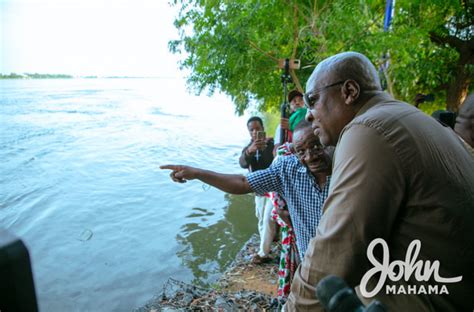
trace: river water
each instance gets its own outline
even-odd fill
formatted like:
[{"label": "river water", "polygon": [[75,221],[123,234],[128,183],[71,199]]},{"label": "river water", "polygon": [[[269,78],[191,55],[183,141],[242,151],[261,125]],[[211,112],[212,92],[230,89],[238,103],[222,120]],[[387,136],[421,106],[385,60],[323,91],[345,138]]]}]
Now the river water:
[{"label": "river water", "polygon": [[195,180],[181,185],[170,181],[168,171],[159,170],[159,164],[182,163],[230,173],[246,173],[237,163],[242,146],[249,140],[245,124],[247,117],[237,117],[229,100],[223,96],[199,97],[187,94],[181,80],[169,79],[66,79],[62,80],[0,80],[0,227],[20,237],[29,249],[40,311],[128,311],[143,304],[161,290],[161,286],[169,277],[205,285],[212,284],[231,261],[243,244],[256,230],[252,195],[229,195]]}]

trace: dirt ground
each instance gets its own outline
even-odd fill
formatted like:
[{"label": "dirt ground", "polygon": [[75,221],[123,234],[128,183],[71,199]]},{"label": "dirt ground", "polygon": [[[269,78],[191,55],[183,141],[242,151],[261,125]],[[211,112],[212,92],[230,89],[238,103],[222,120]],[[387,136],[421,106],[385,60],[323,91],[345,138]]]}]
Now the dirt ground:
[{"label": "dirt ground", "polygon": [[217,284],[224,290],[229,291],[250,290],[260,292],[275,297],[277,296],[278,269],[279,255],[279,245],[274,243],[271,254],[273,259],[271,262],[258,265],[252,264],[251,260],[258,248],[259,237],[253,236],[242,249],[237,256],[234,262],[230,267],[223,275]]}]

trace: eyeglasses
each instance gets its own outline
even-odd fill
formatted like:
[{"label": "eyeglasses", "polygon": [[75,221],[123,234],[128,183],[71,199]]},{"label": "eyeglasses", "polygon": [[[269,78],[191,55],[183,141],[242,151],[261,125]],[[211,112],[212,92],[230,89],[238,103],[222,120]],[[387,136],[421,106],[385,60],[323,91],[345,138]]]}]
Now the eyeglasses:
[{"label": "eyeglasses", "polygon": [[296,150],[294,151],[298,158],[300,159],[304,158],[307,153],[309,153],[309,155],[319,155],[323,153],[324,151],[324,147],[321,145],[314,145],[313,147],[296,151]]},{"label": "eyeglasses", "polygon": [[312,109],[314,105],[317,101],[319,98],[319,94],[323,91],[329,88],[337,85],[342,84],[346,81],[342,80],[318,89],[317,90],[310,93],[306,93],[303,95],[305,107],[309,109]]}]

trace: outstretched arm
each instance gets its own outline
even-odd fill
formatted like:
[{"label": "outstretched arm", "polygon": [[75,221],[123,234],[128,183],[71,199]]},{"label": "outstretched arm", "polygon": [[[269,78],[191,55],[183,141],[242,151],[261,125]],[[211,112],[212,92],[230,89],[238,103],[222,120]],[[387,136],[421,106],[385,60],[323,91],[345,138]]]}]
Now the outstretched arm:
[{"label": "outstretched arm", "polygon": [[171,179],[175,182],[184,183],[188,180],[198,179],[225,192],[233,194],[244,194],[253,192],[245,176],[234,174],[223,174],[207,170],[205,170],[188,166],[178,165],[164,165],[159,168],[173,170],[170,174]]}]

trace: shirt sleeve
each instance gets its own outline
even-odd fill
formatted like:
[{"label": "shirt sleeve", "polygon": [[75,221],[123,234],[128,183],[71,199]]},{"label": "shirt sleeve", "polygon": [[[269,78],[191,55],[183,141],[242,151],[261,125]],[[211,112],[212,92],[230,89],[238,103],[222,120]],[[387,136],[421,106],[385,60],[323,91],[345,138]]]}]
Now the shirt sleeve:
[{"label": "shirt sleeve", "polygon": [[251,157],[254,157],[252,156],[248,156],[246,153],[247,150],[250,145],[250,144],[243,148],[241,155],[239,159],[239,163],[242,168],[247,169],[250,167]]},{"label": "shirt sleeve", "polygon": [[254,192],[258,195],[263,195],[268,192],[277,192],[284,195],[282,184],[282,170],[283,164],[280,158],[274,162],[266,169],[255,171],[247,174],[247,180],[250,186]]},{"label": "shirt sleeve", "polygon": [[337,146],[329,195],[323,209],[323,216],[315,237],[311,240],[302,263],[297,269],[288,302],[284,309],[288,311],[324,311],[315,295],[315,287],[321,279],[330,274],[342,277],[352,288],[360,283],[362,276],[371,268],[366,256],[368,244],[375,238],[382,238],[387,241],[404,196],[406,184],[401,163],[392,145],[375,129],[356,124],[345,129]]}]

